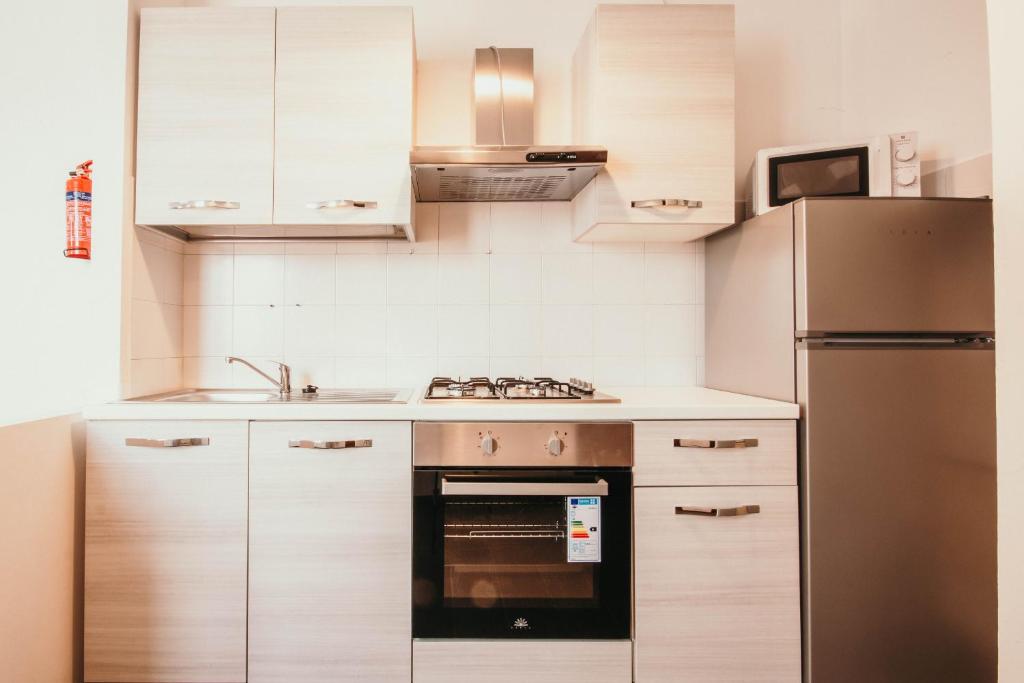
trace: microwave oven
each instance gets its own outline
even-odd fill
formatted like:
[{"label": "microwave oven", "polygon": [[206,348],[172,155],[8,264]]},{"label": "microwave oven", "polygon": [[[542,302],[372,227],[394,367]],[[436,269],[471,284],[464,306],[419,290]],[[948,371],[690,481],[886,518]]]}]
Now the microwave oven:
[{"label": "microwave oven", "polygon": [[751,190],[747,210],[748,216],[759,215],[803,197],[842,196],[921,197],[920,165],[916,131],[831,144],[814,144],[763,149],[757,152],[751,174]]}]

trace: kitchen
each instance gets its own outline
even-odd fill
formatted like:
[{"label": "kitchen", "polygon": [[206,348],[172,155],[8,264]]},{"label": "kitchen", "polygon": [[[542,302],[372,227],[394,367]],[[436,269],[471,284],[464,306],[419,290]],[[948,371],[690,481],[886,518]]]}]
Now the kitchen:
[{"label": "kitchen", "polygon": [[[1012,212],[1018,207],[1004,145],[1015,145],[1004,71],[1016,56],[999,3],[949,3],[920,34],[904,35],[922,5],[838,2],[686,6],[428,2],[382,5],[131,2],[86,10],[58,2],[93,42],[71,87],[81,111],[46,106],[73,43],[70,25],[29,40],[45,19],[41,9],[15,8],[10,41],[39,62],[3,77],[27,110],[9,115],[30,136],[12,142],[21,168],[4,170],[14,222],[39,228],[15,233],[4,272],[16,334],[4,335],[14,395],[2,418],[4,599],[2,671],[10,680],[556,680],[575,673],[601,680],[934,680],[995,678],[995,415],[1014,415],[1015,327]],[[804,216],[804,234],[898,219],[866,215],[885,202],[924,206],[897,220],[945,239],[967,224],[979,238],[921,252],[936,259],[873,291],[862,282],[889,271],[840,244],[841,284],[873,303],[848,333],[963,332],[973,346],[998,337],[998,405],[990,381],[964,406],[938,400],[924,413],[852,384],[834,396],[859,407],[859,425],[882,425],[881,412],[900,415],[907,432],[885,432],[900,444],[958,410],[962,435],[981,435],[969,450],[990,457],[977,482],[925,478],[908,501],[939,508],[944,525],[906,543],[908,622],[877,601],[892,592],[864,590],[857,618],[891,625],[838,634],[877,656],[830,644],[832,613],[809,612],[811,589],[825,601],[848,574],[801,572],[801,558],[839,550],[799,522],[818,514],[820,482],[802,477],[815,404],[796,391],[797,364],[835,352],[802,348],[843,341],[806,333],[837,331],[792,320],[794,292],[825,292],[830,323],[850,308],[819,279],[803,286],[784,275],[802,246],[765,240],[783,216]],[[865,143],[917,129],[919,194],[959,200],[807,200],[757,213],[749,172],[759,150],[829,141]],[[65,231],[39,222],[59,176],[90,157],[95,191],[91,260],[63,258]],[[882,500],[894,519],[920,519],[891,486],[870,481],[885,463],[834,472],[863,488],[829,495],[855,518]],[[968,309],[990,324],[954,317],[959,287],[913,290],[924,316],[906,329],[887,326],[880,293],[974,278]],[[1000,577],[999,673],[1013,681],[1016,585],[1008,564]],[[459,149],[501,144],[542,145],[537,161],[485,158],[476,168],[505,168],[507,180],[475,176]],[[999,528],[1015,515],[1012,441],[999,441]],[[980,559],[931,571],[923,559],[966,531],[980,538],[962,551]],[[554,169],[584,172],[597,165],[572,197],[542,195]],[[917,386],[955,394],[974,375],[924,369]],[[937,649],[947,621],[911,636],[933,607],[971,634]],[[913,591],[914,579],[960,580],[955,601]],[[877,72],[905,55],[898,39],[910,41],[915,85]],[[886,639],[927,654],[878,664]],[[985,196],[994,196],[996,330],[991,321],[993,238]],[[959,523],[937,490],[974,501]],[[524,202],[499,194],[525,177],[535,178]],[[939,429],[930,448],[951,449],[957,432]],[[884,251],[893,264],[908,264],[906,241]],[[947,351],[955,359],[992,358],[979,348]],[[853,458],[877,442],[834,445]],[[1015,540],[1002,536],[999,563],[1012,560]],[[573,519],[588,519],[583,537],[565,533]],[[445,187],[478,195],[443,199]],[[431,169],[446,168],[432,194]]]}]

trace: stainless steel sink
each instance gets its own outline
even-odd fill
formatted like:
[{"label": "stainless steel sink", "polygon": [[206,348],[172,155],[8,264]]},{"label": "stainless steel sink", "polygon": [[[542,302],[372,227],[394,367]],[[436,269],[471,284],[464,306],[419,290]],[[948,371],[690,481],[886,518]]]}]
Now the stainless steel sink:
[{"label": "stainless steel sink", "polygon": [[306,403],[407,403],[411,394],[411,389],[321,389],[314,393],[305,394],[295,390],[285,396],[274,390],[197,388],[128,399],[133,402],[236,403],[285,403],[289,402]]}]

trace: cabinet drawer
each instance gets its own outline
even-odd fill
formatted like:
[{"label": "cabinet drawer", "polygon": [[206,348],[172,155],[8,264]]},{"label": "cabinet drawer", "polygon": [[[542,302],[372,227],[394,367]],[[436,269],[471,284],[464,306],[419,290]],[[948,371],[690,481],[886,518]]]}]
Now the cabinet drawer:
[{"label": "cabinet drawer", "polygon": [[246,530],[247,426],[245,422],[105,421],[88,424],[86,472],[84,627],[84,681],[106,683],[241,683],[246,680]]},{"label": "cabinet drawer", "polygon": [[739,681],[800,682],[801,668],[797,486],[761,486],[753,487],[651,487],[635,491],[635,679],[644,683]]},{"label": "cabinet drawer", "polygon": [[796,483],[796,423],[790,420],[738,421],[645,421],[635,423],[634,486],[702,485],[792,485]]},{"label": "cabinet drawer", "polygon": [[362,681],[368,683],[411,679],[411,428],[409,422],[255,422],[251,426],[249,536],[249,683]]}]

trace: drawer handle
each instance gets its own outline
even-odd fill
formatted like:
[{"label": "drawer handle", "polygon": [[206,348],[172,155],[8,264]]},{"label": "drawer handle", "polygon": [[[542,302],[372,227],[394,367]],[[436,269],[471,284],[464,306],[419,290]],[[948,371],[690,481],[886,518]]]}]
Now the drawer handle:
[{"label": "drawer handle", "polygon": [[368,448],[373,446],[373,442],[371,439],[349,440],[303,440],[290,440],[288,444],[288,448],[330,449]]},{"label": "drawer handle", "polygon": [[207,437],[193,437],[189,438],[159,439],[137,438],[125,438],[125,445],[131,447],[141,447],[172,448],[198,446],[208,446],[211,440]]},{"label": "drawer handle", "polygon": [[726,508],[703,507],[689,506],[679,506],[675,507],[675,515],[689,515],[719,517],[740,516],[760,513],[760,505],[745,505],[736,507]]},{"label": "drawer handle", "polygon": [[307,203],[306,208],[320,210],[327,209],[346,208],[350,207],[357,208],[375,209],[379,206],[377,201],[342,199],[334,199]]},{"label": "drawer handle", "polygon": [[702,208],[703,204],[702,200],[696,200],[673,198],[661,198],[659,199],[637,200],[631,201],[631,208],[656,208],[668,206],[678,206],[686,208]]},{"label": "drawer handle", "polygon": [[217,200],[189,200],[185,201],[173,201],[168,204],[169,208],[173,210],[192,209],[240,209],[240,203],[235,201]]},{"label": "drawer handle", "polygon": [[726,440],[720,439],[674,439],[674,447],[683,448],[720,449],[749,448],[757,447],[759,444],[758,438],[745,438],[743,439]]}]

